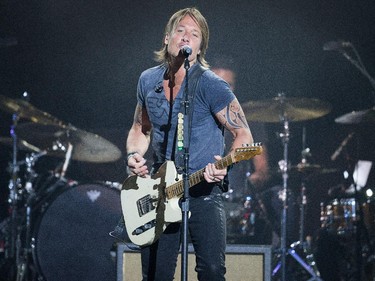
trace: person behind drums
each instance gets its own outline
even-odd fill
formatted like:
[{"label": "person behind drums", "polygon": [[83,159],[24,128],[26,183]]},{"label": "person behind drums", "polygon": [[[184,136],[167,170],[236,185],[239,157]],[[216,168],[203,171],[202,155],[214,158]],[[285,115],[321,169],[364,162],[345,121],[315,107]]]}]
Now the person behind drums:
[{"label": "person behind drums", "polygon": [[[262,141],[262,146],[263,150],[262,154],[258,155],[252,159],[253,166],[251,170],[248,174],[244,174],[246,178],[257,191],[262,191],[262,189],[266,187],[266,184],[269,178],[269,171],[268,156],[265,143],[267,138],[265,130],[263,124],[254,122],[255,123],[248,123],[251,124],[251,130],[255,141],[260,140]],[[228,57],[220,56],[220,59],[216,58],[211,66],[211,70],[216,74],[223,79],[229,84],[232,91],[235,92],[236,80],[236,75],[234,63],[233,59]],[[237,169],[233,169],[230,174],[233,174],[233,176],[229,175],[230,177],[234,178],[234,171]],[[231,137],[228,133],[230,143],[226,145],[230,145],[232,141]],[[247,162],[243,162],[237,164],[241,165]]]},{"label": "person behind drums", "polygon": [[[188,225],[190,237],[196,256],[196,270],[199,280],[225,280],[225,251],[226,245],[225,212],[222,200],[223,187],[222,182],[227,173],[227,169],[217,169],[213,163],[224,155],[223,128],[228,129],[234,136],[232,150],[254,142],[241,106],[227,83],[208,69],[204,70],[208,65],[205,59],[209,36],[208,26],[205,17],[195,8],[187,8],[178,11],[170,18],[166,26],[161,49],[156,54],[160,65],[144,71],[140,76],[137,92],[137,104],[134,116],[134,121],[127,138],[127,163],[130,174],[147,179],[152,174],[167,160],[178,160],[175,145],[177,124],[186,82],[184,64],[186,56],[191,66],[188,71],[189,90],[192,85],[194,73],[201,73],[194,78],[200,80],[195,86],[195,96],[192,103],[193,107],[190,144],[189,173],[203,169],[204,180],[190,188],[190,216]],[[173,280],[180,246],[180,222],[169,224],[158,240],[152,244],[141,248],[142,272],[143,280]],[[151,143],[154,155],[154,164],[149,172],[144,156]]]},{"label": "person behind drums", "polygon": [[[270,177],[268,155],[266,147],[267,137],[263,123],[256,122],[250,123],[248,120],[255,141],[262,141],[263,153],[251,159],[251,161],[244,161],[236,164],[230,171],[228,175],[229,180],[230,194],[228,194],[229,200],[240,201],[243,205],[244,210],[240,214],[241,218],[238,225],[237,234],[248,236],[255,236],[255,239],[250,239],[251,243],[267,244],[271,243],[271,231],[268,226],[268,231],[264,225],[259,225],[266,223],[266,211],[263,207],[262,201],[254,202],[258,200],[258,196],[267,186],[268,181]],[[221,55],[212,60],[211,70],[229,84],[232,91],[235,91],[236,81],[235,61],[229,56]],[[226,145],[230,147],[233,140],[231,134],[225,134]],[[264,220],[255,221],[253,216],[256,212],[256,219],[263,215]],[[235,241],[239,243],[244,241]],[[262,233],[265,231],[270,233]]]}]

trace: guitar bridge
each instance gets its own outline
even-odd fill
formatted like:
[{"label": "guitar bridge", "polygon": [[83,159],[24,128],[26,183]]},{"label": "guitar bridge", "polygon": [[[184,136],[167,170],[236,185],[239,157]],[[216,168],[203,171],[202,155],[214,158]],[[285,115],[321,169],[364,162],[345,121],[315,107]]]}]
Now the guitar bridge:
[{"label": "guitar bridge", "polygon": [[141,217],[151,211],[155,209],[156,207],[154,203],[155,201],[150,195],[146,195],[138,200],[137,203],[137,207],[140,218]]}]

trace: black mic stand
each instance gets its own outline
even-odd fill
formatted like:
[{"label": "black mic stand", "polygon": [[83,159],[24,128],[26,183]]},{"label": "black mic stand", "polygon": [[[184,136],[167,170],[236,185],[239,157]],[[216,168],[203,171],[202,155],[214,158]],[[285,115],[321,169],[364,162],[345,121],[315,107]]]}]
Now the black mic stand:
[{"label": "black mic stand", "polygon": [[348,53],[342,50],[339,50],[340,53],[352,64],[368,79],[371,85],[374,89],[375,91],[375,79],[369,74],[360,57],[358,52],[354,46],[354,45],[350,43],[350,47],[351,47],[358,60],[359,61],[357,61],[351,57]]},{"label": "black mic stand", "polygon": [[[189,126],[185,126],[182,137],[183,141],[184,158],[183,177],[183,182],[184,192],[181,203],[182,215],[182,241],[181,274],[181,280],[183,281],[187,280],[188,256],[188,229],[189,207],[189,186],[190,188],[189,179],[189,150],[190,130]],[[189,117],[189,107],[190,105],[188,87],[188,71],[190,67],[188,58],[188,54],[185,59],[184,66],[186,71],[185,78],[184,101],[183,100],[184,112],[184,116],[185,124],[189,124],[190,120],[187,119],[191,117],[191,113]]]}]

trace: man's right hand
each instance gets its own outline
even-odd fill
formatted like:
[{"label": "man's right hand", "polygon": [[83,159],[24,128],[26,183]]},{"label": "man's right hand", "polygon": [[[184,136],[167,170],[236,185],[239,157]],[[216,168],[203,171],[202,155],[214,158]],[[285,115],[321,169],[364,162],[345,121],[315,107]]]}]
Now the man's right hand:
[{"label": "man's right hand", "polygon": [[132,155],[130,156],[132,157],[128,157],[127,163],[128,167],[128,172],[130,172],[130,174],[135,175],[142,177],[146,177],[149,173],[148,168],[146,164],[146,159],[141,156],[140,154],[136,153]]}]

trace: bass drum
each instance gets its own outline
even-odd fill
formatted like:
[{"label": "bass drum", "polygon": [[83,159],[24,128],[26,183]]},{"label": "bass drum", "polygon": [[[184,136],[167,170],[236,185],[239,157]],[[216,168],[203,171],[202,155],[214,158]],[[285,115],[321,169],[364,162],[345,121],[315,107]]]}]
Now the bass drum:
[{"label": "bass drum", "polygon": [[94,183],[71,186],[65,186],[56,196],[52,196],[41,205],[39,217],[33,239],[34,245],[34,257],[41,275],[48,281],[99,281],[116,279],[116,266],[115,257],[111,255],[111,249],[115,241],[109,234],[115,227],[122,215],[119,190],[107,185]]}]

